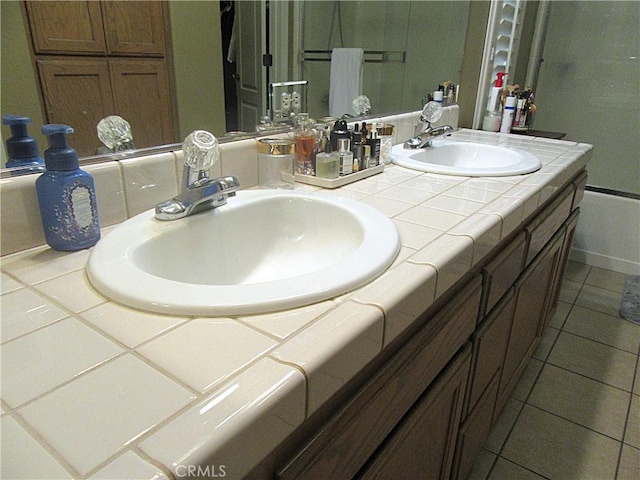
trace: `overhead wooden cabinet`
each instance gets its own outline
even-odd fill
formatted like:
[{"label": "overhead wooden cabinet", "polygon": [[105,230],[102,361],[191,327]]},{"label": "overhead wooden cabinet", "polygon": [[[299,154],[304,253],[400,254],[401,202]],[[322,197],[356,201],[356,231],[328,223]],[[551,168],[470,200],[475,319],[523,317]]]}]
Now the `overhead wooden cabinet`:
[{"label": "overhead wooden cabinet", "polygon": [[74,128],[75,134],[69,141],[81,156],[93,155],[101,145],[96,132],[97,123],[106,116],[116,114],[126,119],[131,125],[135,143],[138,148],[177,142],[174,116],[174,103],[169,74],[170,50],[166,45],[166,2],[92,1],[57,1],[51,2],[27,1],[25,5],[47,122],[68,124]]}]

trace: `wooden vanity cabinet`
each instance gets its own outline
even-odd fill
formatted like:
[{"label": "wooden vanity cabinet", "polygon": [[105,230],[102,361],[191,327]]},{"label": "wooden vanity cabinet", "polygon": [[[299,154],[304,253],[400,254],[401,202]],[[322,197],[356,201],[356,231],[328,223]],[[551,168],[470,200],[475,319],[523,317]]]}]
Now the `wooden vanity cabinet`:
[{"label": "wooden vanity cabinet", "polygon": [[515,308],[502,370],[497,405],[497,410],[500,411],[513,390],[529,359],[532,355],[538,343],[542,325],[546,323],[546,317],[553,294],[554,278],[564,239],[564,230],[558,232],[541,252],[525,270],[515,285]]},{"label": "wooden vanity cabinet", "polygon": [[313,434],[301,450],[298,446],[288,461],[277,471],[277,479],[324,480],[330,478],[383,478],[388,475],[392,478],[399,478],[392,468],[400,456],[417,457],[403,471],[406,478],[416,478],[422,468],[429,468],[429,472],[440,472],[441,478],[448,478],[452,463],[469,367],[469,347],[462,349],[476,326],[481,293],[481,281],[478,275],[437,313],[394,354],[321,429]]},{"label": "wooden vanity cabinet", "polygon": [[353,387],[339,392],[275,451],[249,474],[248,478],[304,479],[351,478],[373,479],[384,478],[467,478],[480,451],[534,351],[554,310],[579,213],[577,205],[585,174],[579,174],[546,202],[542,209],[473,270],[428,310],[347,386]]}]

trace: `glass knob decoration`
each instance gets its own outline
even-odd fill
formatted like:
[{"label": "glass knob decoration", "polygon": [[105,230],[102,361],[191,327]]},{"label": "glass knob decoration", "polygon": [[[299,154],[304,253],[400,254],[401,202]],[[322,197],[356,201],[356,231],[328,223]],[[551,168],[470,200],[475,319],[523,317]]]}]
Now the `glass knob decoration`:
[{"label": "glass knob decoration", "polygon": [[195,171],[205,171],[212,167],[219,159],[220,155],[220,147],[216,138],[212,133],[202,130],[196,130],[189,134],[185,139],[183,143],[183,149],[185,160],[185,164]]},{"label": "glass knob decoration", "polygon": [[368,97],[364,95],[361,95],[354,98],[352,102],[352,107],[355,112],[357,116],[369,115],[371,112],[371,106],[370,101]]},{"label": "glass knob decoration", "polygon": [[441,104],[435,101],[431,101],[424,105],[422,112],[422,120],[431,123],[435,122],[441,118],[443,112],[443,108]]},{"label": "glass knob decoration", "polygon": [[104,118],[97,124],[97,133],[100,140],[110,151],[118,151],[130,149],[134,149],[133,138],[130,125],[125,119],[117,115],[112,115]]}]

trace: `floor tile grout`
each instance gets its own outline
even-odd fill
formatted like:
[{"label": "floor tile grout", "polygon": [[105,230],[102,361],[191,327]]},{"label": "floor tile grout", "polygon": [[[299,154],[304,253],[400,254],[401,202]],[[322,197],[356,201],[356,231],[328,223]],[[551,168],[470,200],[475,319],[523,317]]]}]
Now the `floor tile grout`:
[{"label": "floor tile grout", "polygon": [[[517,400],[523,404],[514,417],[497,453],[486,450],[495,456],[484,478],[490,478],[498,463],[501,458],[543,478],[548,478],[527,466],[519,464],[512,459],[503,456],[504,450],[526,406],[534,408],[540,411],[571,423],[617,443],[618,448],[615,466],[615,479],[621,473],[622,451],[625,444],[625,439],[631,418],[631,404],[634,398],[638,371],[640,367],[640,349],[634,353],[589,337],[566,330],[565,328],[573,310],[577,306],[597,313],[615,317],[606,312],[599,311],[577,303],[586,286],[597,288],[622,295],[622,291],[606,289],[592,284],[587,283],[592,273],[596,267],[574,263],[573,269],[568,268],[562,281],[569,280],[580,285],[570,302],[561,300],[570,306],[559,326],[547,327],[557,329],[558,333],[555,337],[543,360],[537,358],[542,364],[529,388],[524,400]],[[614,388],[629,395],[623,429],[620,440],[592,428],[530,403],[529,400],[547,364],[552,366],[593,381],[605,386]],[[587,374],[575,372],[569,369],[548,361],[551,353],[555,348],[561,333],[565,333],[577,337],[595,342],[603,346],[631,355],[635,355],[636,359],[630,391],[621,388],[591,377]],[[580,272],[581,280],[576,280],[578,274],[575,272]],[[606,271],[598,274],[606,276]],[[586,268],[586,273],[581,269]]]}]

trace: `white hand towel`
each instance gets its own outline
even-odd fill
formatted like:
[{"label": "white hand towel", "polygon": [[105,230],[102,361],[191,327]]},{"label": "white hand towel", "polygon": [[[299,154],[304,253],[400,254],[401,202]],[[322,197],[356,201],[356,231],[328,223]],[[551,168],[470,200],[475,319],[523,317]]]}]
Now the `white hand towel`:
[{"label": "white hand towel", "polygon": [[353,115],[357,115],[351,106],[354,98],[362,94],[362,90],[364,51],[362,48],[335,48],[332,52],[331,61],[329,103],[329,115],[339,117],[347,113]]}]

